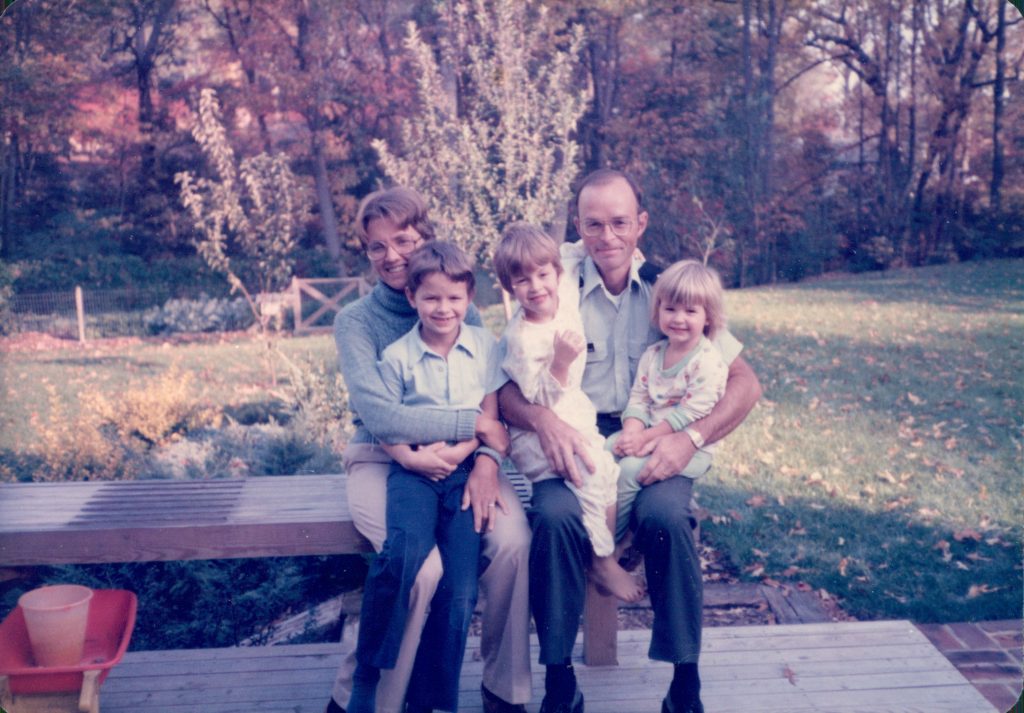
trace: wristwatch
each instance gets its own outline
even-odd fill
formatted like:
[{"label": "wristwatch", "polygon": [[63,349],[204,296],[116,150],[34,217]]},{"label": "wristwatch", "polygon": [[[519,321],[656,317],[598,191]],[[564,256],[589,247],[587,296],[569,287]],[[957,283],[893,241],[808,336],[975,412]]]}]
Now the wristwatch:
[{"label": "wristwatch", "polygon": [[701,449],[704,445],[704,439],[700,432],[696,428],[690,426],[684,429],[684,431],[693,443],[696,449]]}]

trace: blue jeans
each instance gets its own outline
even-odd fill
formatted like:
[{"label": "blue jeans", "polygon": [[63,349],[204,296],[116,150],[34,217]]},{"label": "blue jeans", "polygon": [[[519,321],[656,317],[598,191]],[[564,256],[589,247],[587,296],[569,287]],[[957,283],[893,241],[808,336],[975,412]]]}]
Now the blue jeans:
[{"label": "blue jeans", "polygon": [[[365,586],[357,651],[356,686],[352,696],[365,689],[359,682],[375,682],[379,669],[394,668],[408,615],[409,595],[417,573],[433,546],[438,545],[444,570],[424,628],[407,694],[408,701],[422,707],[453,711],[457,709],[459,680],[470,620],[476,603],[479,568],[480,536],[474,532],[472,510],[461,511],[461,500],[472,462],[467,460],[449,477],[441,481],[433,481],[393,463],[387,486],[387,537],[382,550],[371,566]],[[365,701],[353,700],[349,710],[360,710]]]}]

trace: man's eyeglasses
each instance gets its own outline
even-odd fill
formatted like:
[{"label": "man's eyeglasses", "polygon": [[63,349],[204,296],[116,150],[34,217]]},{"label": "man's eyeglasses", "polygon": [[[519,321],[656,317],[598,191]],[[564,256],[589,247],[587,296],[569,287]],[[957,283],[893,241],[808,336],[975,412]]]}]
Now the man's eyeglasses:
[{"label": "man's eyeglasses", "polygon": [[366,251],[368,258],[372,261],[378,261],[384,259],[387,254],[389,247],[393,249],[401,256],[405,256],[412,252],[421,242],[421,238],[415,238],[402,236],[398,236],[392,239],[390,243],[378,242],[374,242],[367,246]]},{"label": "man's eyeglasses", "polygon": [[585,220],[581,222],[580,228],[581,232],[584,236],[593,238],[603,236],[606,225],[611,231],[616,237],[626,237],[633,229],[635,224],[632,219],[624,218],[616,218],[607,223],[595,220]]}]

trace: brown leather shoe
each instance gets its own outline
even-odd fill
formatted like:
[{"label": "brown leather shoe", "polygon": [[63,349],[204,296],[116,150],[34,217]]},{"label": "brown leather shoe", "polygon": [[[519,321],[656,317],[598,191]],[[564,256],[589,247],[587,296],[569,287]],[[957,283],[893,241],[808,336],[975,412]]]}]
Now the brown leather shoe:
[{"label": "brown leather shoe", "polygon": [[525,705],[521,704],[511,704],[500,698],[490,691],[481,683],[481,691],[484,713],[526,713]]}]

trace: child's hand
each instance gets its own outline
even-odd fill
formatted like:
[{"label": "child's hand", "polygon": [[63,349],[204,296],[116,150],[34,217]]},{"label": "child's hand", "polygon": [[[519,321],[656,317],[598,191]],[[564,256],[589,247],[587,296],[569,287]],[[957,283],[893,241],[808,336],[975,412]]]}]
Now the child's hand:
[{"label": "child's hand", "polygon": [[583,336],[576,332],[568,330],[555,332],[553,343],[553,350],[552,369],[567,369],[585,348],[586,344]]},{"label": "child's hand", "polygon": [[468,458],[479,446],[479,441],[476,439],[469,440],[460,442],[453,445],[447,445],[437,450],[437,455],[447,462],[456,467]]},{"label": "child's hand", "polygon": [[476,435],[484,444],[498,452],[503,456],[507,454],[509,448],[510,442],[508,431],[502,422],[485,413],[482,413],[477,416],[476,425]]},{"label": "child's hand", "polygon": [[448,446],[445,442],[438,442],[427,445],[423,445],[415,450],[410,450],[402,455],[401,459],[396,458],[400,464],[408,470],[419,473],[431,480],[439,481],[445,479],[455,471],[458,463],[452,464],[441,455]]},{"label": "child's hand", "polygon": [[621,457],[626,456],[640,456],[641,452],[648,440],[645,436],[646,430],[643,422],[638,419],[631,418],[627,418],[624,423],[622,431],[617,439],[613,449],[614,454]]}]

